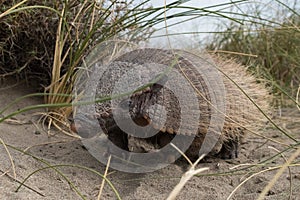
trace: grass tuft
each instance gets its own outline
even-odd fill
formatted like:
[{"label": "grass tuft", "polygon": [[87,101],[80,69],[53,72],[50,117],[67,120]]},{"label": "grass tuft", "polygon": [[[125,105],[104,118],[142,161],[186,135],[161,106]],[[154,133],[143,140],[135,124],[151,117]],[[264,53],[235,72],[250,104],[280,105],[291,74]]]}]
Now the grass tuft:
[{"label": "grass tuft", "polygon": [[[292,9],[280,1],[277,2],[290,9],[286,11],[277,11],[279,15],[284,16],[283,22],[281,22],[275,18],[268,21],[261,20],[259,24],[257,21],[246,21],[249,15],[253,15],[258,19],[263,19],[264,17],[262,12],[256,7],[254,11],[248,11],[252,13],[245,14],[245,23],[239,24],[232,22],[228,24],[224,31],[215,34],[207,46],[207,49],[221,53],[227,52],[228,56],[233,57],[240,61],[243,65],[248,66],[250,70],[260,78],[268,80],[268,85],[272,87],[272,92],[279,97],[277,104],[285,104],[284,100],[287,93],[294,103],[298,87],[300,83],[300,27],[300,17],[297,10]],[[237,52],[235,53],[228,53],[229,52]]]}]

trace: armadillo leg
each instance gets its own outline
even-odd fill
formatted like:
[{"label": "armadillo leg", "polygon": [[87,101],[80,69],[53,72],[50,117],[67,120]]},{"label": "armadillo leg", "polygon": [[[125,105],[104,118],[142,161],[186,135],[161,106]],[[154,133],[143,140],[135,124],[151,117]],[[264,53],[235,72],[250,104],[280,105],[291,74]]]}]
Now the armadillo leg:
[{"label": "armadillo leg", "polygon": [[233,159],[238,158],[239,142],[239,138],[237,137],[235,138],[233,138],[226,141],[222,144],[222,147],[219,153],[218,152],[218,157],[222,158],[223,159]]}]

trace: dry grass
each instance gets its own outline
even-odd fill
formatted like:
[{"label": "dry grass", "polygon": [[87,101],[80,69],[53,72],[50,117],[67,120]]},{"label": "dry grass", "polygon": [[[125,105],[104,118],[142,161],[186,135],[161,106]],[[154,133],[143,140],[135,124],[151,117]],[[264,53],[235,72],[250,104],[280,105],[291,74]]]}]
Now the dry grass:
[{"label": "dry grass", "polygon": [[[207,46],[208,49],[224,54],[237,59],[243,64],[250,67],[248,68],[259,77],[268,80],[268,85],[272,86],[273,90],[273,94],[278,95],[279,104],[284,104],[284,96],[288,95],[295,99],[296,94],[300,80],[300,60],[299,56],[300,50],[300,20],[299,16],[295,14],[290,16],[290,13],[286,13],[287,17],[285,21],[278,26],[273,26],[269,24],[262,24],[264,25],[254,23],[249,25],[239,25],[231,23],[224,32],[215,35],[212,41],[215,41]],[[239,52],[237,53],[227,53],[229,52]]]}]

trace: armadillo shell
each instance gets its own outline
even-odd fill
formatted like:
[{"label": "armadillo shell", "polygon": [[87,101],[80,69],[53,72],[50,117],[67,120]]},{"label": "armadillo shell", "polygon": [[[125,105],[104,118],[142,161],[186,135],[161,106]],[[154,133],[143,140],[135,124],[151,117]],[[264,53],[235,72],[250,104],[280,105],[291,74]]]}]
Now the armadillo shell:
[{"label": "armadillo shell", "polygon": [[[262,84],[258,84],[255,78],[248,73],[244,67],[231,60],[225,60],[213,56],[214,65],[208,60],[187,52],[179,50],[172,50],[152,49],[148,49],[139,49],[128,52],[113,60],[100,80],[97,89],[97,94],[104,96],[112,95],[115,87],[124,74],[134,68],[136,73],[133,79],[129,78],[124,87],[130,86],[136,81],[148,80],[153,80],[156,76],[172,66],[172,72],[168,74],[169,80],[173,78],[172,73],[174,71],[186,79],[190,83],[190,87],[197,97],[198,102],[190,101],[179,102],[178,94],[186,95],[188,89],[182,86],[180,81],[175,85],[171,85],[172,90],[164,87],[159,93],[155,101],[147,102],[151,96],[151,91],[147,90],[143,90],[131,96],[141,97],[134,100],[148,105],[149,109],[139,111],[141,115],[148,116],[150,124],[156,129],[171,134],[192,135],[196,135],[198,140],[199,146],[210,127],[213,126],[217,133],[220,129],[220,142],[233,138],[239,137],[244,135],[246,129],[257,131],[266,120],[260,111],[257,106],[266,111],[270,108],[268,102],[269,96],[268,92]],[[116,105],[109,102],[95,104],[98,113],[110,113]],[[217,117],[225,118],[225,122],[215,126],[211,123],[212,119]],[[210,69],[218,67],[220,78],[210,77]],[[109,127],[114,125],[113,115],[106,115],[107,125]],[[223,100],[225,110],[220,112],[215,106],[216,102],[221,104]],[[214,92],[213,88],[220,88]],[[166,119],[162,120],[164,114]],[[159,106],[149,106],[151,105],[161,105]],[[158,68],[153,67],[156,64]],[[256,102],[255,106],[252,101]],[[200,111],[200,114],[195,111]],[[197,131],[194,131],[195,126]]]},{"label": "armadillo shell", "polygon": [[[188,93],[186,85],[181,84],[178,80],[170,86],[172,90],[164,87],[157,96],[154,102],[147,102],[152,93],[147,91],[139,98],[135,98],[136,103],[141,102],[145,104],[159,105],[161,106],[144,106],[150,108],[145,110],[141,110],[139,114],[150,117],[152,127],[159,130],[170,134],[195,135],[204,135],[207,131],[211,118],[212,109],[211,102],[211,97],[212,91],[209,91],[206,80],[202,76],[208,72],[202,74],[195,64],[204,66],[209,65],[207,61],[196,58],[186,52],[178,50],[174,51],[158,49],[139,49],[123,54],[112,62],[99,82],[97,93],[104,96],[108,95],[112,95],[112,91],[115,86],[117,81],[121,79],[123,75],[131,69],[135,67],[135,77],[140,77],[140,79],[153,79],[157,74],[162,73],[172,66],[172,72],[167,74],[169,82],[180,75],[189,85],[190,92],[196,94],[197,101],[190,101],[186,97],[183,102],[179,102],[178,96],[184,96]],[[97,104],[98,113],[107,113],[107,110],[111,110],[111,102]],[[223,84],[222,80],[215,80],[212,84],[219,85]],[[133,81],[140,81],[139,80],[129,80],[125,85],[131,86]],[[154,65],[161,67],[160,69],[152,69]],[[163,114],[166,114],[165,120],[162,120]],[[155,73],[154,70],[162,70]],[[149,62],[148,68],[146,67]],[[164,109],[165,113],[163,111],[162,106]],[[182,122],[184,118],[184,124]]]}]

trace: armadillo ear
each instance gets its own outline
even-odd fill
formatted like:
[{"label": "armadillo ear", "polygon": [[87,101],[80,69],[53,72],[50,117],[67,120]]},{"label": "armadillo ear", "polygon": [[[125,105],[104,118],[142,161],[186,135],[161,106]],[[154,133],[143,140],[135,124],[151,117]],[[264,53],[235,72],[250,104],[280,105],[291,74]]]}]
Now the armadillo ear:
[{"label": "armadillo ear", "polygon": [[158,93],[164,86],[168,80],[168,78],[166,74],[160,74],[158,75],[153,79],[158,81],[156,82],[151,86],[150,85],[150,90],[155,93]]}]

